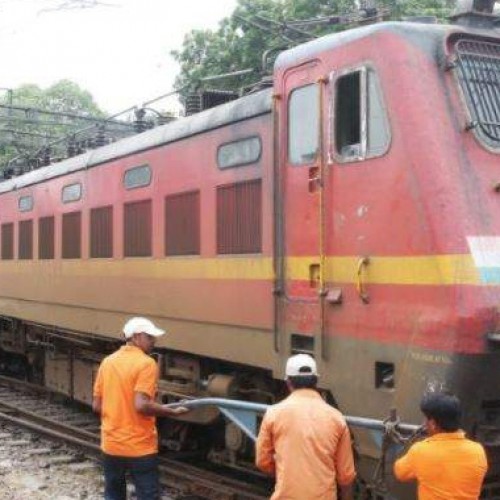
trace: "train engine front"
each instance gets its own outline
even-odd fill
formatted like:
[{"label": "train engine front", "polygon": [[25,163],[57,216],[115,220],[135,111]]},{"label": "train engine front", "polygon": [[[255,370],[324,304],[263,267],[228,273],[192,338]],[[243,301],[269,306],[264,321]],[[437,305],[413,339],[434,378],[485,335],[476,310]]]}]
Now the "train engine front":
[{"label": "train engine front", "polygon": [[[316,355],[323,383],[346,414],[383,418],[395,406],[405,420],[420,424],[418,403],[424,391],[446,389],[456,392],[465,404],[464,428],[487,447],[490,463],[487,492],[500,486],[500,324],[499,320],[500,286],[500,36],[492,13],[466,12],[456,16],[456,25],[389,23],[362,28],[316,40],[281,55],[276,63],[275,109],[280,131],[276,252],[278,322],[275,348],[284,355],[302,350]],[[368,432],[353,429],[361,455],[361,477],[371,477],[381,444]]]}]

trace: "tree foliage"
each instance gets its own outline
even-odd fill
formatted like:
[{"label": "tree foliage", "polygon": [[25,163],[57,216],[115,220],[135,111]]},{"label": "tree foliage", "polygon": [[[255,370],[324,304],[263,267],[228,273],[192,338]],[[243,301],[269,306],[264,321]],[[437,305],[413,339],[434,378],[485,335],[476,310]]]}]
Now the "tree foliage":
[{"label": "tree foliage", "polygon": [[18,155],[34,153],[45,145],[94,123],[86,118],[99,119],[104,118],[104,114],[98,107],[90,93],[69,80],[62,80],[45,89],[33,84],[27,84],[2,94],[0,103],[0,165],[4,165],[8,160]]},{"label": "tree foliage", "polygon": [[[238,0],[237,6],[231,15],[221,21],[217,30],[193,30],[186,35],[181,48],[171,53],[180,65],[180,72],[176,80],[176,89],[188,87],[193,90],[198,87],[203,78],[249,68],[256,70],[254,75],[228,79],[222,83],[217,81],[213,86],[222,86],[226,89],[237,89],[256,80],[256,76],[262,66],[261,62],[262,56],[266,50],[286,48],[308,40],[296,30],[284,27],[294,21],[339,16],[345,21],[346,17],[355,17],[359,12],[358,3],[354,0]],[[454,0],[378,0],[378,8],[388,8],[391,19],[399,19],[404,16],[421,15],[434,15],[442,22],[448,17],[454,4]],[[342,22],[336,24],[319,24],[312,28],[308,28],[312,35],[319,36],[349,28],[349,24]]]},{"label": "tree foliage", "polygon": [[103,112],[99,109],[92,96],[88,91],[82,89],[75,83],[68,80],[61,80],[44,90],[35,84],[25,84],[13,90],[13,98],[14,104],[22,106],[33,106],[31,107],[57,112],[62,112],[80,114],[88,116],[104,116]]}]

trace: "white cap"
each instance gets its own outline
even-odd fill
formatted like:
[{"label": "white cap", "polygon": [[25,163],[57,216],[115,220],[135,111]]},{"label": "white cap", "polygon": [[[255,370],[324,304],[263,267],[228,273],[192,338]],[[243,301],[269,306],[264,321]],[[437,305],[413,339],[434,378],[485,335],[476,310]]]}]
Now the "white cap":
[{"label": "white cap", "polygon": [[154,337],[158,337],[164,334],[165,331],[156,327],[151,321],[145,318],[141,317],[134,317],[125,324],[123,328],[123,333],[127,339],[131,338],[134,334],[139,333],[146,333],[146,334]]},{"label": "white cap", "polygon": [[309,355],[305,354],[298,354],[291,357],[287,360],[286,369],[286,378],[290,377],[303,376],[312,376],[310,375],[318,376],[317,367],[315,360]]}]

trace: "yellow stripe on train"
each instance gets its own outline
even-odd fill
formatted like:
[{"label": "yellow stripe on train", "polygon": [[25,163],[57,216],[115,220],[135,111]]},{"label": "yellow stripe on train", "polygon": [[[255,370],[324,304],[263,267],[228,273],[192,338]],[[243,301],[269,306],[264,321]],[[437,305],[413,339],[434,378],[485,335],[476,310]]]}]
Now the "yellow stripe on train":
[{"label": "yellow stripe on train", "polygon": [[[117,278],[123,275],[130,277],[149,279],[245,280],[272,280],[274,275],[272,259],[268,257],[250,256],[213,258],[181,257],[159,259],[145,258],[102,261],[93,259],[41,261],[0,261],[0,280],[2,274],[15,275],[30,273],[34,279],[55,275],[74,276],[92,276],[106,278]],[[361,269],[361,278],[365,283],[376,284],[424,285],[455,285],[462,284],[475,285],[482,284],[479,272],[470,254],[457,255],[392,257],[370,257],[369,263]],[[356,283],[360,256],[352,256],[344,257],[326,257],[325,262],[325,278],[327,282],[346,283]],[[320,263],[318,255],[310,257],[290,257],[285,260],[286,278],[294,280],[310,280],[310,266]]]}]

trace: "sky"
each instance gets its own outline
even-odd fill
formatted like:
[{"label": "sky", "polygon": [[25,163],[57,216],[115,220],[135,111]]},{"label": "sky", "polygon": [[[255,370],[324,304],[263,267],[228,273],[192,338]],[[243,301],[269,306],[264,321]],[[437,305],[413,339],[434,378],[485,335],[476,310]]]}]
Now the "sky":
[{"label": "sky", "polygon": [[[181,48],[184,35],[192,29],[215,29],[222,18],[230,15],[236,5],[236,0],[101,0],[102,5],[91,8],[51,10],[63,4],[69,4],[68,0],[0,0],[0,88],[13,88],[26,83],[37,84],[44,88],[62,79],[69,79],[91,93],[100,108],[111,114],[142,103],[170,91],[179,68],[169,51]],[[168,108],[171,104],[166,100],[158,105]]]}]

